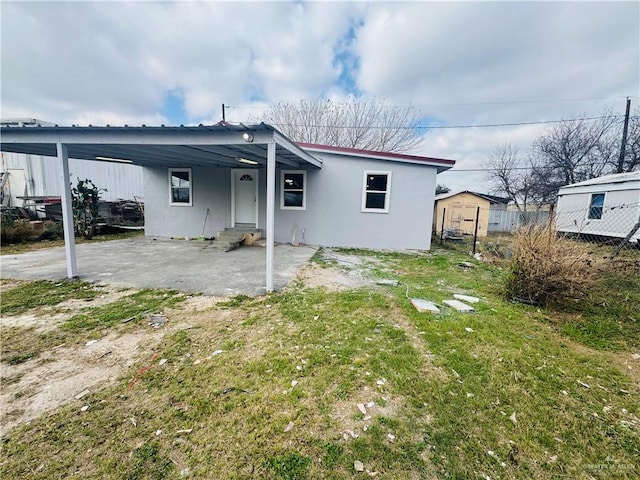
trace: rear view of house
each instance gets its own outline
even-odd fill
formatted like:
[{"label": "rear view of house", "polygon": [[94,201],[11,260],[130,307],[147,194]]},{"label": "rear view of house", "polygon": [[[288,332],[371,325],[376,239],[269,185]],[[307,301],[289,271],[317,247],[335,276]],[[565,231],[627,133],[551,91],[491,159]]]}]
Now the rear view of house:
[{"label": "rear view of house", "polygon": [[[559,190],[556,214],[556,227],[558,232],[605,238],[625,238],[636,226],[640,219],[640,172],[631,172],[603,176],[563,187]],[[629,241],[639,243],[640,235],[640,230],[636,230]]]}]

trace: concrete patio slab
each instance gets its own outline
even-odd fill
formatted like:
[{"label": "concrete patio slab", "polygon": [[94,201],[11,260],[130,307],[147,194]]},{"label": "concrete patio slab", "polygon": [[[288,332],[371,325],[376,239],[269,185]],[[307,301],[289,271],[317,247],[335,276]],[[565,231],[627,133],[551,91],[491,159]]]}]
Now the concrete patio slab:
[{"label": "concrete patio slab", "polygon": [[[131,239],[77,245],[76,250],[79,275],[80,280],[137,288],[163,288],[215,296],[226,296],[242,294],[256,296],[265,294],[266,253],[264,248],[247,246],[230,252],[223,252],[208,247],[210,242],[160,239],[142,237]],[[65,249],[61,247],[20,254],[0,256],[0,278],[7,279],[35,280],[39,279],[60,280],[66,277]],[[309,261],[318,248],[309,246],[276,245],[274,252],[274,289],[279,290],[285,287],[295,276],[299,268]]]}]

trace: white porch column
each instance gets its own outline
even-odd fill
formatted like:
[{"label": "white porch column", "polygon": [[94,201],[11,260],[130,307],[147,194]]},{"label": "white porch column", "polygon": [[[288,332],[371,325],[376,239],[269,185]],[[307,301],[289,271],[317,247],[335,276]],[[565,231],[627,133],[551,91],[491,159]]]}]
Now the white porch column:
[{"label": "white porch column", "polygon": [[57,154],[62,166],[62,193],[61,197],[62,203],[63,229],[64,235],[67,270],[67,278],[74,278],[78,277],[75,247],[74,225],[73,218],[69,169],[67,145],[57,142]]},{"label": "white porch column", "polygon": [[268,143],[267,158],[267,189],[266,212],[266,292],[273,292],[274,247],[274,232],[275,188],[276,152],[276,144],[273,136]]}]

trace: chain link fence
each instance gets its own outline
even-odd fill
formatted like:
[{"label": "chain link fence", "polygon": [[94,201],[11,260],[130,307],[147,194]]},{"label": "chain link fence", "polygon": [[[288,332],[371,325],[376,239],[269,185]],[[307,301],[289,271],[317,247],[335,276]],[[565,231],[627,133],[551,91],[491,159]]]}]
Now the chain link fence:
[{"label": "chain link fence", "polygon": [[434,242],[442,245],[463,248],[473,254],[494,249],[499,244],[504,255],[508,257],[510,237],[516,230],[533,226],[552,225],[558,235],[587,246],[591,245],[598,247],[597,254],[606,257],[627,259],[640,264],[640,201],[633,203],[623,203],[598,207],[562,207],[554,209],[524,212],[474,207],[443,209],[438,212],[438,217],[434,221]]}]

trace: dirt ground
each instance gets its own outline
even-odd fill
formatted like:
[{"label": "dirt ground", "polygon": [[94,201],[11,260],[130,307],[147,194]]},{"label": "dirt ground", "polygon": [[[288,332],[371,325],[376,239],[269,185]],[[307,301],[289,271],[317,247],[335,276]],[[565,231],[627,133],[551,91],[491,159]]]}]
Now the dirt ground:
[{"label": "dirt ground", "polygon": [[[83,339],[79,345],[59,345],[45,352],[37,358],[18,365],[9,365],[0,361],[0,438],[19,424],[32,420],[63,405],[74,402],[79,410],[84,406],[83,399],[88,393],[112,384],[137,362],[146,358],[151,362],[154,348],[164,336],[188,327],[195,321],[193,314],[211,309],[218,302],[226,299],[221,297],[198,296],[189,298],[175,309],[165,312],[168,320],[164,327],[156,328],[146,325],[146,320],[140,320],[142,327],[134,332],[124,333],[110,333],[103,337]],[[361,257],[345,255],[327,251],[325,257],[333,266],[321,266],[314,263],[308,264],[299,270],[296,280],[306,288],[323,287],[333,291],[355,288],[374,283],[367,275],[368,265]],[[35,334],[49,331],[71,316],[75,310],[84,304],[84,300],[70,300],[57,306],[55,314],[47,315],[46,310],[35,315],[29,313],[17,316],[4,316],[0,318],[0,328],[15,326],[36,327]],[[114,289],[92,301],[92,306],[109,303],[133,292]],[[14,286],[4,282],[1,289],[5,290]],[[59,313],[62,306],[65,313]]]}]

